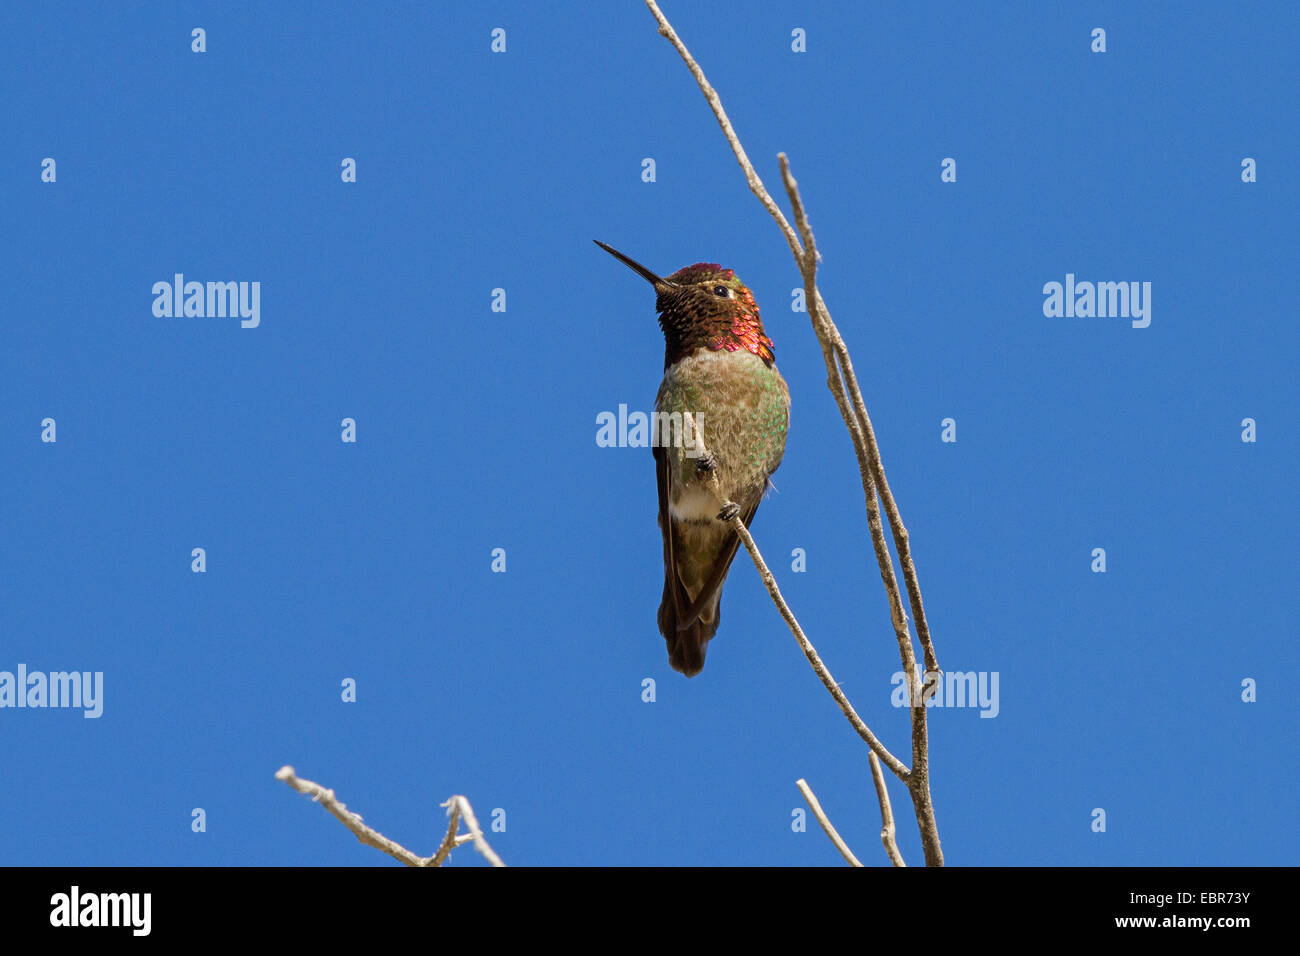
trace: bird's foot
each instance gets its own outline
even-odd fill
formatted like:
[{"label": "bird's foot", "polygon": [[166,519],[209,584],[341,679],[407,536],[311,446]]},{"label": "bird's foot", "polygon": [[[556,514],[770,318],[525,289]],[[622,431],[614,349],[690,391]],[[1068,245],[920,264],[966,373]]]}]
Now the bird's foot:
[{"label": "bird's foot", "polygon": [[717,516],[717,520],[725,522],[729,522],[740,514],[740,508],[733,502],[728,501]]},{"label": "bird's foot", "polygon": [[697,477],[702,478],[706,478],[715,472],[717,468],[717,459],[710,453],[706,453],[695,460],[695,469]]}]

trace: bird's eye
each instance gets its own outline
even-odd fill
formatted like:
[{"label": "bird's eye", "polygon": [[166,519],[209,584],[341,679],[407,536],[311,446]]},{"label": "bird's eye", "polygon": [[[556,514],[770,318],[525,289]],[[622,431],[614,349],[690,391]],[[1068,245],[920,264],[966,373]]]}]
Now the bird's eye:
[{"label": "bird's eye", "polygon": [[730,297],[730,291],[727,287],[719,285],[714,287],[712,291],[716,295],[722,297]]}]

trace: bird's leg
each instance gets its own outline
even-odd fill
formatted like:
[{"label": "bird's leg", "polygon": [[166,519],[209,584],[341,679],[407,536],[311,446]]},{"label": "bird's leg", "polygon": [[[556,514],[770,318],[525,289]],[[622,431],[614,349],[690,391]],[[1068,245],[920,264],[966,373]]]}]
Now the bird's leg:
[{"label": "bird's leg", "polygon": [[741,513],[739,506],[729,500],[725,500],[721,492],[717,474],[718,463],[716,457],[703,446],[702,437],[696,439],[702,451],[695,460],[695,470],[697,479],[711,483],[715,495],[724,502],[723,509],[719,512],[717,519],[724,522],[728,522]]}]

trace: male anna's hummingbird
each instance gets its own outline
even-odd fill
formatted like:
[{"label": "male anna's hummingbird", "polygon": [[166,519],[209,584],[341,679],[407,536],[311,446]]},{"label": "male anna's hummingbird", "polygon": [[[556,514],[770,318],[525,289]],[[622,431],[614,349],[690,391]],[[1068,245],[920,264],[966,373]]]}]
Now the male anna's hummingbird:
[{"label": "male anna's hummingbird", "polygon": [[[751,523],[770,478],[783,458],[789,419],[789,389],[775,366],[773,342],[765,334],[753,295],[732,271],[710,263],[695,263],[663,278],[602,242],[595,242],[653,285],[657,295],[656,307],[666,343],[664,378],[655,401],[656,421],[672,421],[674,439],[664,442],[657,426],[652,437],[658,487],[659,520],[663,541],[665,584],[657,619],[674,669],[690,677],[702,671],[707,644],[719,628],[721,588],[740,542],[726,523],[730,518],[709,486],[710,471],[716,473],[724,500],[735,504],[747,527]],[[689,426],[682,430],[677,418],[689,411],[704,440],[707,456],[698,455]]]}]

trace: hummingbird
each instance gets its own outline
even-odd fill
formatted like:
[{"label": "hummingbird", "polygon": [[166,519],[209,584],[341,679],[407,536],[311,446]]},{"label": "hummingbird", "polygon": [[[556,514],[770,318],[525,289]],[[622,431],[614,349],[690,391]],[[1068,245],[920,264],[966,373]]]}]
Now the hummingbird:
[{"label": "hummingbird", "polygon": [[[738,513],[748,528],[784,454],[789,420],[789,389],[776,367],[772,340],[766,335],[753,294],[733,272],[715,263],[694,263],[664,278],[603,242],[593,241],[650,283],[656,292],[656,309],[665,339],[664,377],[657,394],[652,442],[658,489],[658,522],[662,533],[665,583],[657,618],[672,668],[691,678],[702,671],[708,642],[719,629],[721,589],[741,540],[728,523]],[[703,439],[706,455],[699,454],[689,425],[677,425],[687,411]],[[720,503],[710,484],[715,474],[724,500]]]}]

